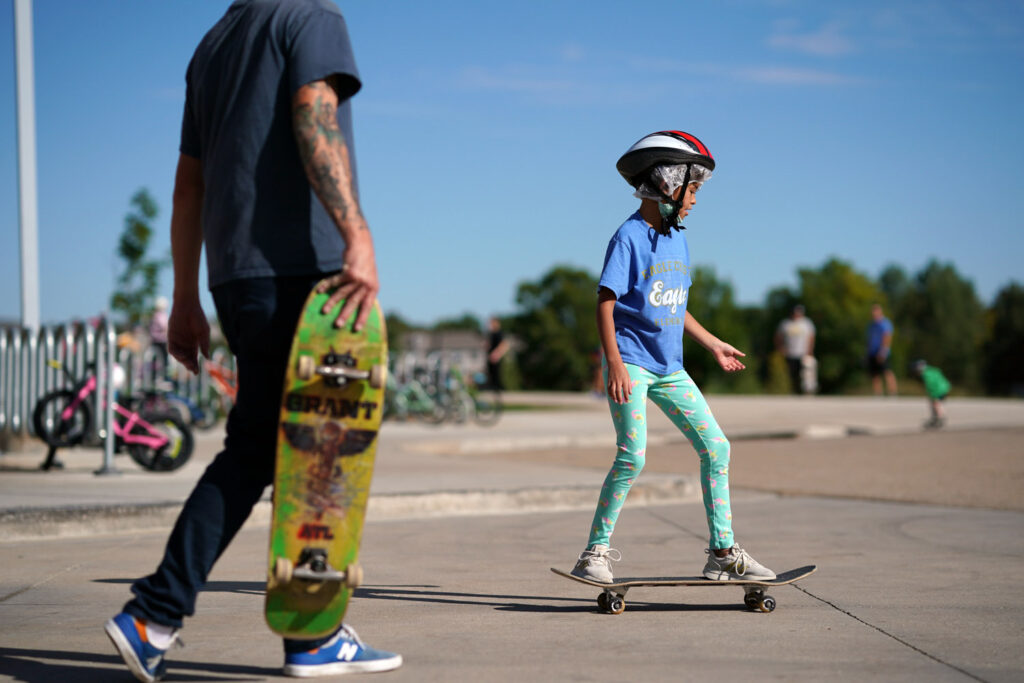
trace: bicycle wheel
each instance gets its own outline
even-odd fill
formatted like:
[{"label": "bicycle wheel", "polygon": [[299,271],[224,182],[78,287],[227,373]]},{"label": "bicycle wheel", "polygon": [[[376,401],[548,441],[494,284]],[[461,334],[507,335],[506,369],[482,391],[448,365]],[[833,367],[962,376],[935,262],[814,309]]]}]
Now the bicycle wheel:
[{"label": "bicycle wheel", "polygon": [[473,397],[473,401],[475,409],[474,413],[474,417],[477,423],[484,426],[489,426],[495,424],[499,419],[503,410],[503,405],[500,391],[484,389],[477,392]]},{"label": "bicycle wheel", "polygon": [[[191,457],[194,447],[194,438],[191,430],[185,422],[173,412],[167,413],[141,413],[140,418],[151,426],[151,429],[140,423],[133,425],[130,434],[124,440],[129,453],[133,460],[146,470],[163,472],[176,470],[184,466]],[[130,440],[133,435],[148,437],[160,435],[166,437],[167,443],[158,448]]]},{"label": "bicycle wheel", "polygon": [[87,402],[81,401],[67,419],[62,418],[63,411],[77,399],[76,393],[67,389],[52,391],[38,400],[33,412],[33,427],[37,436],[50,446],[54,448],[70,447],[82,443],[87,435],[91,425],[91,413]]}]

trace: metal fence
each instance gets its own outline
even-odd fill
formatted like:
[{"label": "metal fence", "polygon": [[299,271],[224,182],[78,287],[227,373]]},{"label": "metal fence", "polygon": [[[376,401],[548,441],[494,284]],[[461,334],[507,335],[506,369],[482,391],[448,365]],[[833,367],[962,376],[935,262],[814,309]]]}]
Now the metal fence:
[{"label": "metal fence", "polygon": [[[198,376],[192,375],[171,358],[168,362],[154,345],[138,350],[128,347],[118,348],[116,330],[109,320],[94,321],[45,326],[35,333],[20,327],[0,327],[0,435],[33,436],[32,413],[39,398],[56,389],[70,388],[70,382],[63,371],[51,366],[51,361],[58,361],[77,378],[83,378],[95,363],[98,390],[91,395],[93,415],[98,415],[87,438],[88,443],[104,446],[104,461],[99,473],[112,469],[113,445],[113,403],[115,390],[131,395],[147,390],[163,390],[172,385],[175,392],[205,410],[212,409],[218,393],[211,390],[211,378],[204,363]],[[214,358],[233,373],[234,361],[230,354],[219,353]],[[97,403],[105,409],[101,413],[96,413]]]}]

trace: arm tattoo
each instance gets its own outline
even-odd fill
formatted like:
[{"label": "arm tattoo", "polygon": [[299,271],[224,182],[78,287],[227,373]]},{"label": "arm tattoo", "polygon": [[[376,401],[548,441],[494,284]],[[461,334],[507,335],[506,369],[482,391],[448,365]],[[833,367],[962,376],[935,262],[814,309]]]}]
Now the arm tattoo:
[{"label": "arm tattoo", "polygon": [[355,195],[348,147],[337,123],[337,94],[328,81],[320,80],[304,86],[297,91],[293,99],[293,127],[302,164],[311,186],[343,234],[350,230],[367,230],[368,226],[363,217]]}]

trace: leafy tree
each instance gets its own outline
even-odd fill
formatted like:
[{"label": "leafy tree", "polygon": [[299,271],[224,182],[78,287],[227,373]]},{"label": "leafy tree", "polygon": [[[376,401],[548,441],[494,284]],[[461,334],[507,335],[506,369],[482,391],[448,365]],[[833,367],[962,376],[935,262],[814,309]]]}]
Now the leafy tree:
[{"label": "leafy tree", "polygon": [[483,329],[480,320],[474,314],[466,313],[460,317],[441,320],[434,324],[433,329],[439,331],[446,331],[459,330],[479,332]]},{"label": "leafy tree", "polygon": [[815,354],[818,361],[819,386],[822,393],[835,393],[851,389],[862,379],[863,360],[865,353],[865,330],[870,318],[870,310],[873,303],[887,304],[884,294],[870,278],[854,270],[851,265],[833,257],[818,270],[807,268],[799,269],[800,294],[799,298],[816,329]]},{"label": "leafy tree", "polygon": [[898,335],[904,336],[908,357],[899,358],[899,369],[916,358],[924,358],[931,364],[941,368],[952,383],[969,389],[980,387],[980,355],[985,329],[984,308],[977,297],[972,283],[962,278],[951,264],[941,264],[933,260],[917,274],[900,303],[896,319]]},{"label": "leafy tree", "polygon": [[991,325],[988,340],[984,346],[985,366],[984,370],[986,388],[990,393],[1024,395],[1024,323],[1024,285],[1014,282],[1001,289],[997,295],[991,310]]},{"label": "leafy tree", "polygon": [[158,207],[146,189],[142,188],[135,193],[130,202],[132,209],[125,217],[123,230],[119,239],[117,254],[124,262],[124,268],[117,280],[118,285],[111,297],[111,309],[123,313],[127,324],[130,328],[140,323],[150,312],[158,289],[160,271],[170,263],[168,258],[147,258],[153,232],[152,224],[158,214]]},{"label": "leafy tree", "polygon": [[590,385],[591,376],[591,354],[599,345],[596,322],[597,279],[587,271],[565,266],[555,266],[538,281],[519,283],[516,300],[520,312],[508,320],[508,328],[523,344],[517,355],[518,368],[524,389],[580,390]]},{"label": "leafy tree", "polygon": [[788,287],[779,287],[771,289],[766,296],[764,306],[759,310],[758,323],[753,327],[755,331],[752,348],[761,361],[761,368],[759,375],[765,391],[772,394],[787,394],[792,392],[791,382],[788,369],[783,356],[775,347],[775,336],[780,322],[790,315],[795,305],[801,303],[800,293]]},{"label": "leafy tree", "polygon": [[690,338],[684,335],[684,365],[693,380],[706,391],[751,391],[757,389],[758,358],[751,346],[751,329],[744,311],[735,304],[732,286],[729,282],[718,279],[715,271],[712,267],[698,266],[692,270],[692,282],[687,301],[687,311],[713,334],[747,354],[743,361],[748,366],[747,370],[737,373],[725,373],[718,365],[713,356]]},{"label": "leafy tree", "polygon": [[387,329],[388,343],[389,352],[394,353],[404,350],[403,341],[407,333],[418,329],[415,325],[411,324],[398,314],[394,313],[390,313],[385,316],[385,321]]}]

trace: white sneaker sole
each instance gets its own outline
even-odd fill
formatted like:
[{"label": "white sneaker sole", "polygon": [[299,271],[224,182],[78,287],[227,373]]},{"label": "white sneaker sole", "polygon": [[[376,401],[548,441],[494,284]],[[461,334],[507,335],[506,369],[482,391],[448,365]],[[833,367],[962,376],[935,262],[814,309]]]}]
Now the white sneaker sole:
[{"label": "white sneaker sole", "polygon": [[315,665],[299,665],[285,664],[282,671],[286,676],[304,678],[334,675],[341,675],[355,673],[369,673],[389,671],[399,668],[403,662],[401,654],[389,658],[351,662],[337,662]]}]

